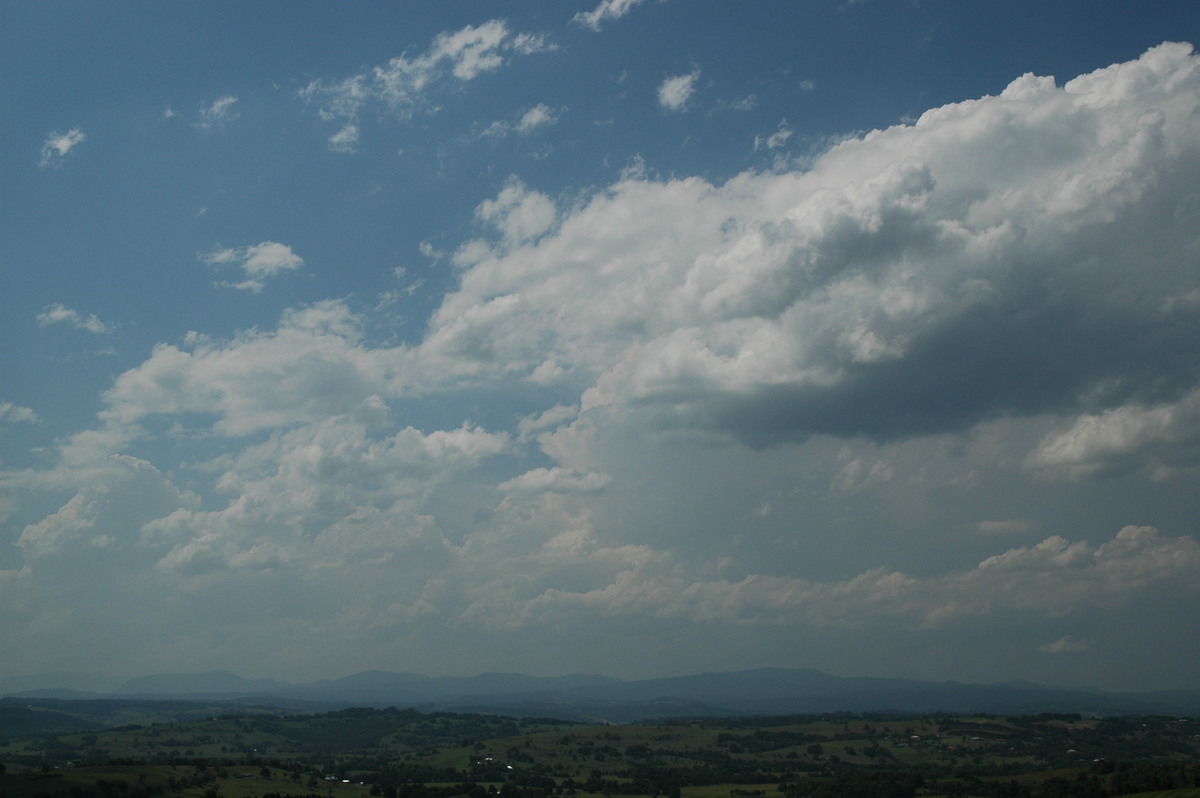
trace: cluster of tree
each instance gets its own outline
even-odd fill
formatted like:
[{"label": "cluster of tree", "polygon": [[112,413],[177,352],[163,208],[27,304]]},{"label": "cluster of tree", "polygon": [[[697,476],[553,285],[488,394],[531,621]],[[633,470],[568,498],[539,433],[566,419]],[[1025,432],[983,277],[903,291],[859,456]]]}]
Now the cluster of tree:
[{"label": "cluster of tree", "polygon": [[789,730],[756,729],[749,734],[720,733],[717,737],[718,745],[722,745],[730,749],[731,753],[760,753],[825,741],[827,738],[812,733]]},{"label": "cluster of tree", "polygon": [[816,780],[780,785],[786,798],[913,798],[919,789],[956,798],[971,796],[978,798],[1107,798],[1168,790],[1200,788],[1200,762],[1152,763],[1114,763],[1102,761],[1069,777],[1054,775],[1041,779],[1026,779],[1020,782],[1014,779],[984,779],[974,776],[936,779],[916,772],[845,773],[828,780]]},{"label": "cluster of tree", "polygon": [[925,781],[923,774],[907,772],[862,772],[842,774],[828,780],[804,781],[786,785],[784,791],[785,798],[912,798]]},{"label": "cluster of tree", "polygon": [[[298,791],[323,792],[326,777],[367,782],[382,798],[450,798],[439,791],[454,789],[473,798],[542,798],[582,792],[615,795],[678,796],[682,787],[744,784],[742,798],[753,798],[757,785],[778,785],[787,798],[836,798],[841,795],[906,798],[924,782],[924,792],[994,798],[1108,798],[1141,790],[1196,786],[1196,761],[1200,759],[1200,720],[1162,717],[1096,719],[1059,715],[1016,717],[896,717],[851,715],[688,721],[675,725],[603,726],[482,715],[357,708],[313,715],[224,717],[203,721],[22,739],[1,753],[8,763],[48,769],[66,763],[156,764],[188,766],[163,786],[167,794],[217,792],[215,779],[229,774],[221,768],[256,769],[260,779],[280,778]],[[69,798],[157,798],[157,786],[117,780]],[[299,798],[275,783],[260,786],[274,791],[263,798]],[[194,746],[201,756],[181,756],[183,746]],[[1071,771],[1069,777],[1045,772],[1055,768]],[[436,783],[453,784],[451,788],[422,786]]]},{"label": "cluster of tree", "polygon": [[[385,787],[373,786],[370,792],[371,796],[381,796],[381,798],[461,798],[465,796],[469,798],[546,798],[546,792],[538,788],[520,786],[508,781],[500,786],[467,782],[447,785],[405,784],[400,786],[390,785]],[[267,795],[261,798],[278,798],[280,797]]]}]

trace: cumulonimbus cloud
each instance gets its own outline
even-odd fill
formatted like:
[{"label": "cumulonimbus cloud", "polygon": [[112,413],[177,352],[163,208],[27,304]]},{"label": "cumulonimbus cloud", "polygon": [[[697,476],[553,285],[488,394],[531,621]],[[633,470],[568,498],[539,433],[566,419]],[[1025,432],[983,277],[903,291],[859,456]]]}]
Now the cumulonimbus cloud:
[{"label": "cumulonimbus cloud", "polygon": [[[423,349],[484,371],[530,372],[551,361],[583,386],[583,409],[615,405],[660,408],[658,418],[685,427],[717,429],[762,445],[821,433],[886,439],[964,429],[987,419],[1055,412],[1098,412],[1132,403],[1174,402],[1198,383],[1189,355],[1200,329],[1195,276],[1174,266],[1189,260],[1200,208],[1189,200],[1200,165],[1197,60],[1188,45],[1166,44],[1133,61],[1057,85],[1053,79],[1024,75],[998,95],[932,109],[915,122],[844,141],[805,169],[743,174],[719,186],[697,178],[657,181],[635,175],[557,218],[553,232],[514,247],[507,225],[500,230],[503,248],[475,240],[459,250],[462,279],[433,318]],[[467,343],[485,339],[486,350]]]},{"label": "cumulonimbus cloud", "polygon": [[[674,520],[705,500],[692,477],[709,467],[725,486],[744,477],[763,493],[780,476],[773,455],[831,441],[812,501],[865,501],[909,476],[882,452],[838,451],[869,438],[895,447],[951,438],[993,422],[1041,420],[1024,473],[1065,473],[1081,481],[1115,473],[1168,477],[1196,466],[1200,278],[1193,269],[1200,169],[1200,68],[1189,46],[1167,43],[1136,60],[1065,82],[1024,75],[999,94],[930,110],[915,122],[847,139],[809,163],[743,173],[721,184],[700,178],[656,179],[639,172],[568,205],[513,178],[475,209],[483,233],[453,253],[458,281],[412,345],[380,345],[346,299],[286,311],[276,327],[161,344],[106,391],[97,426],[61,441],[53,467],[0,474],[4,484],[63,492],[59,508],[24,526],[22,549],[35,564],[79,550],[140,558],[134,607],[180,593],[217,598],[247,574],[278,600],[248,621],[228,603],[208,624],[252,637],[294,627],[366,641],[420,619],[467,628],[586,628],[594,620],[956,630],[981,618],[1061,619],[1155,595],[1194,595],[1200,556],[1192,539],[1133,525],[1097,545],[1068,530],[989,547],[968,566],[933,563],[923,572],[857,561],[839,577],[801,578],[784,562],[736,563],[737,537],[755,518]],[[440,39],[426,51],[312,95],[345,125],[366,101],[416,108],[429,80],[470,80],[533,44],[494,24]],[[154,436],[199,441],[212,456],[178,470],[205,489],[204,501],[176,486],[171,472],[127,453]],[[206,255],[210,265],[240,267],[248,284],[296,269],[301,259],[285,245],[266,242]],[[612,497],[649,472],[641,497],[662,511],[632,532]],[[994,504],[957,530],[1028,537],[1035,523],[980,520],[1026,514]],[[680,476],[652,461],[664,439],[696,442],[677,459]],[[288,626],[277,619],[300,600],[321,608]],[[706,562],[698,537],[722,537],[720,556]],[[23,586],[35,576],[10,569],[0,581]],[[792,526],[773,521],[772,539],[786,539]],[[492,410],[495,427],[467,420]],[[1074,637],[1044,651],[1072,650]],[[678,528],[655,528],[667,514]]]}]

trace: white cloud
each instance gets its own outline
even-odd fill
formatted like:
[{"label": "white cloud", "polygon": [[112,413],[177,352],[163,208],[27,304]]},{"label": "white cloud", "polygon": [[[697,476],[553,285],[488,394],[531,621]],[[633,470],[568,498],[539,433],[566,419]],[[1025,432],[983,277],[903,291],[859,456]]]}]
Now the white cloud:
[{"label": "white cloud", "polygon": [[331,84],[317,79],[299,92],[303,98],[320,103],[319,115],[327,121],[340,121],[343,126],[330,140],[330,149],[341,152],[352,152],[357,144],[358,130],[357,121],[362,108],[371,103],[380,103],[401,119],[409,119],[415,114],[429,109],[428,95],[442,83],[452,79],[462,84],[499,69],[513,56],[523,56],[556,49],[542,34],[513,33],[504,20],[491,20],[476,26],[467,26],[457,31],[439,33],[426,50],[414,56],[401,55],[371,70]]},{"label": "white cloud", "polygon": [[1140,471],[1157,480],[1195,474],[1200,467],[1200,388],[1172,403],[1155,405],[1129,404],[1094,414],[1080,415],[1068,429],[1048,434],[1029,457],[1028,465],[1050,474],[1060,474],[1076,479],[1112,476],[1131,471]]},{"label": "white cloud", "polygon": [[219,480],[220,490],[232,497],[223,509],[208,511],[182,509],[144,525],[145,540],[167,549],[157,564],[158,569],[195,575],[212,571],[289,568],[300,574],[381,557],[389,560],[424,550],[438,557],[448,556],[448,545],[431,521],[420,512],[422,503],[435,485],[506,449],[507,436],[468,426],[426,434],[409,427],[381,439],[372,434],[368,425],[347,416],[332,417],[295,429],[249,449],[225,465]]},{"label": "white cloud", "polygon": [[784,146],[794,134],[794,131],[788,127],[785,119],[778,127],[775,132],[766,137],[756,136],[754,142],[754,150],[757,151],[763,147],[773,150]]},{"label": "white cloud", "polygon": [[359,128],[356,124],[347,123],[336,133],[329,138],[328,142],[330,150],[343,153],[350,154],[357,152],[359,137]]},{"label": "white cloud", "polygon": [[219,98],[208,105],[201,107],[198,126],[205,129],[210,129],[220,127],[226,123],[237,119],[239,115],[232,107],[238,102],[238,98],[230,95],[226,95]]},{"label": "white cloud", "polygon": [[564,405],[558,405],[521,420],[518,425],[518,429],[522,438],[526,438],[540,431],[558,427],[574,418],[578,412],[578,408]]},{"label": "white cloud", "polygon": [[[57,511],[25,527],[18,543],[31,558],[90,548],[118,549],[157,566],[157,572],[190,580],[219,571],[290,569],[299,577],[317,579],[334,563],[393,558],[407,544],[434,557],[448,557],[449,546],[422,507],[432,489],[509,448],[509,436],[466,423],[455,428],[425,432],[410,426],[396,428],[381,394],[396,395],[392,380],[402,363],[397,351],[366,349],[359,339],[359,321],[339,302],[288,312],[275,331],[246,333],[226,342],[191,335],[185,349],[161,345],[143,365],[120,376],[105,395],[100,427],[61,443],[53,469],[0,474],[0,486],[74,493]],[[234,442],[223,454],[191,467],[211,482],[209,506],[201,508],[196,497],[177,488],[148,462],[122,453],[150,437],[145,428],[164,416],[174,420],[174,436]]]},{"label": "white cloud", "polygon": [[35,317],[39,325],[44,326],[61,323],[96,334],[105,334],[110,333],[115,329],[115,325],[103,323],[95,314],[83,315],[74,310],[58,303],[42,309],[44,310]]},{"label": "white cloud", "polygon": [[129,538],[143,523],[171,512],[182,505],[187,506],[195,504],[195,497],[176,489],[148,462],[124,455],[111,455],[102,469],[103,477],[82,488],[65,504],[55,512],[36,523],[26,526],[16,544],[30,557],[43,557],[55,554],[80,542],[91,548],[127,547],[137,541]]},{"label": "white cloud", "polygon": [[678,568],[663,569],[664,554],[646,551],[633,560],[613,560],[601,585],[584,591],[551,588],[526,599],[514,598],[506,611],[500,602],[490,612],[493,621],[509,613],[508,621],[548,620],[581,612],[608,617],[634,615],[655,618],[683,618],[694,621],[748,623],[798,623],[823,627],[863,628],[898,623],[909,629],[936,629],[978,622],[981,618],[1023,616],[1053,619],[1093,610],[1120,607],[1146,591],[1195,590],[1200,572],[1200,544],[1189,538],[1161,538],[1153,528],[1126,527],[1111,541],[1097,547],[1052,536],[1034,547],[1014,549],[981,562],[975,569],[919,578],[883,568],[866,571],[848,580],[823,582],[754,573],[740,580],[694,580]]},{"label": "white cloud", "polygon": [[502,137],[515,133],[521,135],[528,135],[539,128],[555,124],[558,120],[560,113],[544,104],[539,104],[519,114],[519,118],[514,122],[503,120],[498,120],[487,127],[481,135],[485,137]]},{"label": "white cloud", "polygon": [[219,249],[202,257],[203,262],[211,266],[222,266],[233,265],[241,268],[248,279],[237,283],[225,284],[237,289],[259,293],[265,285],[265,280],[280,273],[300,268],[304,263],[303,259],[297,255],[286,245],[276,242],[266,241],[256,245],[243,247]]},{"label": "white cloud", "polygon": [[39,419],[38,415],[31,409],[8,402],[0,402],[0,421],[15,423],[37,423]]},{"label": "white cloud", "polygon": [[56,168],[60,166],[71,151],[87,139],[81,128],[75,127],[63,134],[57,131],[49,133],[42,146],[39,167],[44,168],[51,167]]},{"label": "white cloud", "polygon": [[685,109],[694,92],[700,73],[698,69],[690,73],[666,78],[659,86],[657,94],[660,107],[668,111],[681,111]]},{"label": "white cloud", "polygon": [[[503,248],[476,241],[458,250],[461,283],[433,316],[421,355],[448,358],[447,368],[479,374],[530,374],[548,361],[583,381],[582,409],[610,407],[655,414],[658,425],[724,431],[757,444],[803,439],[817,433],[891,438],[964,429],[1000,415],[1031,417],[1052,409],[1153,397],[1165,368],[1185,383],[1191,378],[1170,365],[1192,346],[1197,307],[1179,302],[1164,316],[1166,299],[1196,290],[1196,277],[1169,267],[1190,258],[1197,209],[1185,203],[1200,133],[1194,114],[1198,71],[1186,45],[1164,45],[1135,62],[1057,87],[1048,81],[1020,78],[1000,95],[930,110],[918,121],[842,142],[802,172],[746,173],[718,186],[696,178],[660,181],[636,173],[556,218],[548,203],[512,186],[480,206],[479,216],[496,224]],[[1095,357],[1098,339],[1122,342]]]},{"label": "white cloud", "polygon": [[495,200],[485,200],[476,209],[477,218],[490,224],[501,233],[507,246],[511,247],[531,242],[551,228],[556,218],[556,208],[553,202],[543,194],[530,190],[520,180],[510,179]]},{"label": "white cloud", "polygon": [[498,490],[509,493],[525,493],[550,491],[555,492],[594,492],[600,490],[612,481],[608,475],[595,473],[579,474],[570,469],[556,467],[534,469],[497,486]]},{"label": "white cloud", "polygon": [[522,115],[515,128],[518,133],[526,134],[538,128],[556,123],[558,119],[558,113],[544,104],[539,104],[528,110]]},{"label": "white cloud", "polygon": [[361,321],[341,302],[327,302],[287,312],[275,331],[249,331],[225,342],[192,335],[182,347],[160,344],[143,364],[119,376],[105,395],[106,407],[100,417],[113,429],[125,429],[150,416],[214,415],[216,420],[205,424],[223,436],[242,436],[261,431],[315,422],[328,416],[352,413],[370,396],[389,394],[388,384],[401,360],[389,350],[369,350],[361,345]]},{"label": "white cloud", "polygon": [[571,21],[598,32],[604,22],[616,20],[626,15],[644,0],[602,0],[596,8],[588,12],[578,12]]},{"label": "white cloud", "polygon": [[[512,179],[474,210],[481,237],[447,249],[458,280],[414,344],[380,345],[346,300],[289,309],[275,326],[163,345],[112,382],[94,427],[59,441],[47,468],[0,473],[0,487],[46,491],[56,499],[17,526],[31,570],[2,575],[65,630],[103,629],[104,612],[178,613],[171,654],[216,667],[216,658],[265,647],[313,667],[340,668],[339,645],[311,647],[312,634],[383,656],[402,647],[440,658],[469,636],[501,629],[494,641],[592,640],[591,658],[624,638],[602,636],[604,623],[669,632],[701,620],[700,638],[771,623],[799,636],[816,629],[963,635],[980,623],[1036,629],[1024,647],[1064,653],[1089,643],[1063,634],[1065,621],[1176,600],[1195,607],[1200,547],[1154,515],[1163,532],[1133,525],[1095,546],[1087,532],[1127,523],[1106,517],[1119,495],[1094,508],[1086,479],[1057,485],[1091,515],[1071,529],[1050,521],[1034,502],[1014,513],[1009,487],[1038,473],[1117,477],[1119,485],[1195,469],[1196,391],[1194,359],[1200,280],[1191,269],[1200,206],[1190,201],[1200,163],[1200,71],[1187,47],[1168,44],[1135,61],[1059,86],[1049,79],[1019,78],[1001,95],[932,109],[918,121],[845,140],[801,169],[747,172],[720,184],[698,178],[658,179],[635,167],[613,185],[571,203]],[[431,81],[473,80],[503,59],[540,46],[494,26],[440,39],[425,52],[391,63],[399,112],[421,108]],[[246,290],[303,263],[287,245],[269,242],[208,253],[206,263],[243,269]],[[384,103],[385,79],[370,73],[321,94],[329,119],[350,125],[364,102]],[[90,582],[56,599],[50,565],[66,557],[112,557]],[[202,443],[193,461],[150,467],[171,440]],[[86,323],[74,310],[51,306],[45,323]],[[158,638],[136,653],[143,664],[166,654]],[[0,405],[0,415],[27,421],[32,411]],[[106,586],[104,608],[77,598]],[[238,598],[252,579],[255,602]]]}]

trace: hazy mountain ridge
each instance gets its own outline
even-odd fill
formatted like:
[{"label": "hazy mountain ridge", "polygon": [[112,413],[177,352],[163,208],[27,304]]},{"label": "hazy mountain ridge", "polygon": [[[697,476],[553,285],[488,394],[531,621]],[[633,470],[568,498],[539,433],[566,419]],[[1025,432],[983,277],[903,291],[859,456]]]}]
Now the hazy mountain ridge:
[{"label": "hazy mountain ridge", "polygon": [[838,712],[966,713],[1029,714],[1048,712],[1200,715],[1200,689],[1138,693],[1112,693],[1090,688],[1053,687],[1024,682],[977,684],[869,677],[841,677],[810,669],[763,669],[628,681],[597,675],[576,674],[556,677],[536,677],[519,674],[487,673],[469,677],[432,677],[411,673],[367,671],[336,679],[296,684],[272,679],[246,679],[224,670],[193,674],[156,674],[129,680],[110,693],[81,693],[44,686],[31,690],[13,690],[0,681],[0,694],[30,698],[229,701],[293,707],[356,705],[410,707],[423,709],[626,722],[668,716],[770,715]]}]

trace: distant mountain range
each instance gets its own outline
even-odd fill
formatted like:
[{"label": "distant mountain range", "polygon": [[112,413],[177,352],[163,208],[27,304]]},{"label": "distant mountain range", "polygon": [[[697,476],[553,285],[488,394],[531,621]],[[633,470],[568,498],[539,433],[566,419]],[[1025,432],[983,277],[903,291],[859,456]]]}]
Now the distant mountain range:
[{"label": "distant mountain range", "polygon": [[76,674],[51,690],[46,680],[35,690],[31,680],[0,680],[0,694],[18,698],[64,699],[158,700],[248,703],[315,710],[357,705],[548,717],[576,720],[629,722],[654,718],[851,712],[1036,714],[1040,713],[1200,715],[1200,689],[1168,692],[1124,693],[1042,686],[1026,682],[986,684],[833,676],[814,669],[762,669],[632,681],[592,675],[537,677],[490,672],[472,677],[430,677],[409,673],[368,671],[337,679],[297,684],[269,679],[247,680],[225,670],[194,674],[159,674],[132,679],[106,692],[78,690],[87,680]]}]

